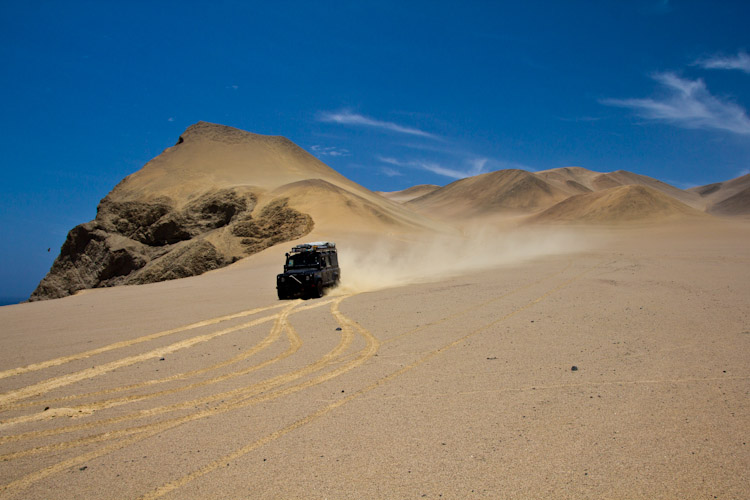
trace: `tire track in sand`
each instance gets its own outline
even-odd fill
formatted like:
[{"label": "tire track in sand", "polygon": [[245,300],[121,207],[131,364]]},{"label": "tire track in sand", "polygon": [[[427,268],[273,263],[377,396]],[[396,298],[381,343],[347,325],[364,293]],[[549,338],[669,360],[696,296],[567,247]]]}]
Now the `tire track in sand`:
[{"label": "tire track in sand", "polygon": [[284,304],[276,304],[276,305],[253,309],[233,314],[205,320],[164,331],[151,334],[137,338],[119,342],[91,350],[67,356],[52,359],[8,370],[0,371],[0,379],[22,374],[64,364],[73,361],[87,358],[95,355],[145,342],[166,336],[201,327],[208,326],[233,319],[253,315],[271,309],[282,307]]},{"label": "tire track in sand", "polygon": [[598,264],[551,288],[526,304],[495,320],[474,329],[465,335],[426,354],[415,361],[375,381],[369,385],[308,415],[283,428],[218,459],[204,466],[173,481],[169,482],[142,496],[139,500],[153,500],[164,496],[182,487],[188,483],[211,472],[221,468],[224,464],[240,458],[248,453],[314,421],[319,418],[406,373],[438,356],[444,352],[461,344],[470,338],[540,303],[553,294],[570,285],[598,267]]},{"label": "tire track in sand", "polygon": [[[67,416],[90,415],[96,411],[120,405],[144,400],[159,396],[163,396],[216,383],[247,374],[269,365],[291,355],[301,347],[302,343],[298,335],[291,329],[290,346],[284,353],[262,363],[240,370],[190,384],[151,393],[130,395],[76,406],[61,408],[54,408],[33,414],[6,420],[0,422],[0,430],[17,424],[49,419],[60,416]],[[242,354],[231,359],[200,370],[179,374],[154,381],[148,381],[138,384],[133,384],[129,387],[142,387],[151,382],[164,382],[178,380],[194,372],[203,372],[230,364],[249,357],[267,348],[277,341],[285,327],[292,328],[286,323],[286,319],[296,304],[291,304],[279,314],[274,325],[263,340]],[[40,405],[44,403],[34,403]],[[0,437],[0,442],[4,441]]]},{"label": "tire track in sand", "polygon": [[[270,321],[278,316],[273,315],[257,319],[210,333],[193,337],[143,353],[126,357],[76,372],[52,378],[11,391],[0,395],[0,407],[27,398],[43,394],[52,390],[84,380],[99,376],[117,369],[155,358],[163,357],[167,354],[196,345],[244,328],[249,328]],[[132,345],[136,341],[129,341],[117,344]],[[290,304],[286,308],[292,308],[296,304]],[[162,336],[167,334],[162,332]]]},{"label": "tire track in sand", "polygon": [[332,379],[357,367],[372,357],[377,351],[379,344],[372,334],[339,312],[338,306],[347,296],[332,301],[332,313],[342,327],[341,341],[332,351],[316,362],[293,372],[275,377],[266,382],[274,381],[274,385],[282,385],[312,371],[310,365],[328,365],[336,363],[353,339],[353,329],[363,336],[366,344],[356,359],[345,363],[333,370],[294,386],[281,389],[268,394],[262,394],[224,402],[214,408],[210,408],[168,421],[149,424],[136,429],[126,430],[132,435],[124,435],[124,431],[107,433],[96,441],[125,437],[125,438],[87,453],[63,461],[22,477],[0,487],[0,492],[11,494],[18,492],[49,476],[101,456],[126,447],[134,443],[188,422],[248,406],[290,394]]}]

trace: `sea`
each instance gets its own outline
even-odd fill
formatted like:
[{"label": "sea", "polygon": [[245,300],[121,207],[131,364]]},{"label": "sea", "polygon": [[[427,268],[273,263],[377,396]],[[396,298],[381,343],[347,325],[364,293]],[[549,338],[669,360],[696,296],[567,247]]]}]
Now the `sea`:
[{"label": "sea", "polygon": [[12,305],[27,301],[28,297],[0,297],[0,306]]}]

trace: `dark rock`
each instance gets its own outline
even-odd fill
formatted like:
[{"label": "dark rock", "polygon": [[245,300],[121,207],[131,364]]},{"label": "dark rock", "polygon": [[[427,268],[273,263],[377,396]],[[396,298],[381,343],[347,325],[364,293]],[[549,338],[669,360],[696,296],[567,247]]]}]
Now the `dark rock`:
[{"label": "dark rock", "polygon": [[314,224],[311,217],[288,207],[288,199],[284,198],[275,201],[264,207],[256,219],[249,217],[236,223],[232,229],[232,234],[239,237],[244,237],[241,241],[245,247],[248,254],[255,253],[281,242],[298,238],[312,231]]},{"label": "dark rock", "polygon": [[199,275],[207,271],[222,267],[228,263],[223,256],[212,243],[204,240],[186,242],[168,253],[150,262],[141,270],[129,276],[124,284],[140,284],[151,283]]},{"label": "dark rock", "polygon": [[571,368],[571,371],[578,371],[578,367],[575,365],[574,364]]},{"label": "dark rock", "polygon": [[[255,253],[278,243],[298,238],[310,232],[314,225],[310,217],[287,206],[287,198],[272,201],[256,216],[252,215],[258,201],[256,195],[246,190],[222,189],[205,193],[192,200],[182,209],[177,209],[173,200],[161,197],[148,201],[115,201],[109,195],[102,200],[93,221],[77,226],[70,231],[50,271],[30,297],[30,301],[64,297],[83,289],[131,284],[142,284],[193,276],[233,263],[245,255]],[[232,245],[221,248],[204,238],[213,232],[225,230],[240,241],[243,253],[234,253]]]}]

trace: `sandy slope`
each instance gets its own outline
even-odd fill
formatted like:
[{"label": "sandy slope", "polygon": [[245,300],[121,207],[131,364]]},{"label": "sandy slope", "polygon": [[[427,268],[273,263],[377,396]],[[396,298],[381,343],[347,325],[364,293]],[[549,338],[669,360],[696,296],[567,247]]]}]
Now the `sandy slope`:
[{"label": "sandy slope", "polygon": [[669,219],[705,219],[709,216],[655,189],[640,185],[623,185],[603,190],[575,195],[533,216],[529,220],[535,223],[558,223],[562,222],[573,223],[613,224],[617,225],[627,223],[660,223]]},{"label": "sandy slope", "polygon": [[[298,183],[321,181],[337,188],[336,192],[370,205],[391,215],[394,223],[404,222],[409,228],[419,225],[434,227],[435,223],[405,209],[401,205],[386,199],[347,179],[284,137],[260,135],[213,123],[200,122],[186,129],[176,145],[166,150],[138,171],[122,181],[108,196],[119,201],[134,200],[143,202],[166,196],[181,205],[205,192],[221,189],[245,189],[259,196],[259,208],[281,195],[302,192]],[[315,207],[325,205],[326,199],[321,197]],[[329,219],[315,224],[335,223]]]},{"label": "sandy slope", "polygon": [[750,215],[750,173],[731,180],[694,188],[688,190],[702,197],[706,205],[709,212],[721,215]]},{"label": "sandy slope", "polygon": [[406,206],[424,214],[432,214],[451,219],[481,216],[499,212],[518,213],[532,212],[552,205],[567,198],[569,194],[526,171],[513,169],[492,172],[458,180],[444,187],[407,202]]},{"label": "sandy slope", "polygon": [[403,203],[430,193],[440,188],[438,185],[426,184],[418,185],[403,190],[391,192],[378,192],[376,193],[398,203]]},{"label": "sandy slope", "polygon": [[284,249],[276,247],[203,276],[148,285],[97,290],[62,299],[0,308],[0,498],[714,498],[750,497],[749,368],[750,225],[715,221],[648,229],[526,231],[476,236],[472,241],[426,240],[337,234],[345,279],[341,290],[321,300],[278,302],[272,289]]},{"label": "sandy slope", "polygon": [[[408,197],[401,193],[411,193],[410,189],[390,194],[391,199],[401,201],[419,213],[435,215],[452,220],[503,214],[507,215],[536,213],[550,208],[557,204],[566,204],[571,197],[603,192],[622,187],[640,187],[657,192],[692,208],[703,211],[707,202],[698,192],[682,190],[656,179],[622,170],[608,173],[599,173],[579,167],[566,167],[536,172],[511,169],[497,171],[459,180],[441,188],[431,190],[422,196]],[[629,190],[632,199],[646,190]]]},{"label": "sandy slope", "polygon": [[599,191],[622,186],[644,186],[661,192],[694,208],[703,208],[704,204],[696,193],[679,189],[664,182],[650,177],[622,170],[606,173],[595,172],[579,167],[566,167],[537,172],[535,175],[562,189],[566,189],[570,195],[580,194],[590,191]]}]

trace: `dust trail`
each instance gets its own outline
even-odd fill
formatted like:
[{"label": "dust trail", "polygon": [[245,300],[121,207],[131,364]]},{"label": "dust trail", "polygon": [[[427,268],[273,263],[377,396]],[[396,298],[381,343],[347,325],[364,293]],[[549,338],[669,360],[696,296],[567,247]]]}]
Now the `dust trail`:
[{"label": "dust trail", "polygon": [[548,255],[557,255],[580,252],[592,247],[595,243],[595,239],[581,231],[568,228],[530,228],[507,230],[501,233],[495,229],[478,227],[466,230],[463,235],[445,235],[425,237],[408,242],[384,239],[339,249],[339,260],[342,271],[342,283],[337,293],[355,293],[439,280],[469,272],[512,265]]}]

